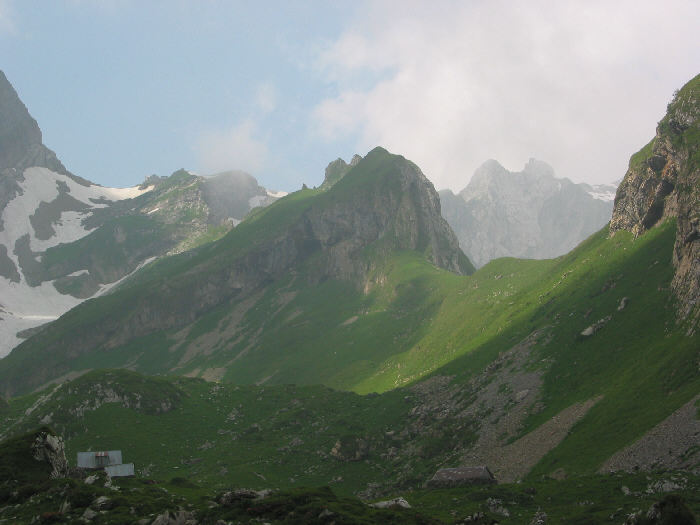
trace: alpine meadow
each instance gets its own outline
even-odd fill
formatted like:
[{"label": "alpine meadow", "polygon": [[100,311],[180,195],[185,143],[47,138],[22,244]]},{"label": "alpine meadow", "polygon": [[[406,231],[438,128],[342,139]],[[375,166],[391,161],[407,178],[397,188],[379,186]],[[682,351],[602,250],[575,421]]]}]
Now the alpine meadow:
[{"label": "alpine meadow", "polygon": [[[43,142],[41,130],[9,80],[0,72],[0,491],[0,523],[189,524],[276,523],[695,524],[700,513],[700,74],[674,92],[650,142],[631,156],[624,178],[610,185],[575,184],[534,158],[519,172],[510,172],[493,159],[483,164],[462,192],[438,191],[416,163],[382,146],[328,164],[322,184],[287,193],[270,188],[236,167],[204,176],[182,168],[169,176],[152,175],[132,188],[108,188],[71,173]],[[123,460],[105,464],[115,450]],[[113,467],[134,469],[125,476]]]}]

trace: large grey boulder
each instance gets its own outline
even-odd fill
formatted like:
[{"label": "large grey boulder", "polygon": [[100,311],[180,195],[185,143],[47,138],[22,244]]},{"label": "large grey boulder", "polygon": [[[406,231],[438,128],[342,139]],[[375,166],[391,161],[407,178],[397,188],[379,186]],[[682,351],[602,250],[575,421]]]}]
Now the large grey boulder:
[{"label": "large grey boulder", "polygon": [[35,460],[48,463],[51,467],[50,478],[60,478],[68,476],[69,469],[67,460],[65,454],[65,446],[62,438],[54,435],[46,431],[40,431],[37,435],[32,445],[32,455]]}]

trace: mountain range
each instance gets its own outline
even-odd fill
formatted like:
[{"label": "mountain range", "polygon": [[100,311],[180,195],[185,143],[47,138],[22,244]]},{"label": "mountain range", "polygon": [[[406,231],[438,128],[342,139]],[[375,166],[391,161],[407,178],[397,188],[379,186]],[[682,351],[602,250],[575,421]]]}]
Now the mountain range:
[{"label": "mountain range", "polygon": [[253,177],[243,172],[233,171],[204,178],[181,169],[169,177],[150,176],[142,185],[131,188],[105,188],[71,174],[42,142],[41,131],[4,75],[0,73],[0,191],[0,357],[5,355],[35,328],[56,318],[89,297],[102,295],[145,264],[163,255],[178,253],[221,236],[241,221],[251,209],[268,204],[285,194],[267,191]]},{"label": "mountain range", "polygon": [[[105,294],[87,299],[18,345],[0,364],[0,437],[12,438],[47,424],[64,436],[69,456],[80,450],[128,449],[142,476],[171,481],[168,490],[176,490],[182,476],[192,481],[190,507],[201,518],[227,505],[202,493],[204,486],[291,490],[300,486],[331,486],[336,493],[368,499],[404,495],[440,521],[542,523],[540,512],[576,524],[629,519],[667,491],[685,498],[692,512],[700,510],[699,404],[700,240],[698,221],[700,206],[700,75],[676,92],[650,143],[633,156],[615,197],[612,220],[564,255],[544,260],[497,257],[476,270],[441,212],[441,198],[415,163],[379,147],[351,161],[331,162],[320,188],[305,188],[248,213],[241,223],[186,250],[175,248],[129,276]],[[427,483],[439,468],[487,465],[500,484],[492,488],[432,489]],[[40,498],[24,498],[7,488],[8,512],[33,512]],[[113,515],[149,508],[125,495]],[[300,521],[300,500],[270,521]],[[523,173],[542,170],[547,185],[556,180],[540,162],[530,162]],[[130,202],[148,199],[159,187],[155,187]],[[333,498],[305,493],[305,501]],[[64,515],[79,518],[73,502]],[[272,512],[263,498],[257,513]],[[321,509],[308,520],[325,521]],[[587,191],[571,183],[573,195]],[[175,184],[182,173],[161,183]]]},{"label": "mountain range", "polygon": [[477,268],[498,257],[510,257],[544,259],[566,254],[587,237],[600,229],[610,220],[617,186],[613,184],[601,185],[576,184],[565,178],[556,178],[552,166],[531,158],[520,172],[510,172],[494,160],[489,160],[476,170],[468,185],[456,195],[449,190],[441,190],[442,213],[458,237],[460,246]]}]

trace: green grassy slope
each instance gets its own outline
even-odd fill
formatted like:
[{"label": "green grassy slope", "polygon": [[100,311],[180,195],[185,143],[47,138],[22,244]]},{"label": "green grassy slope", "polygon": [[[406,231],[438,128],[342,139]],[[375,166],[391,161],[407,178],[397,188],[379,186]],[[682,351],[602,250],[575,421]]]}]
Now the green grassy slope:
[{"label": "green grassy slope", "polygon": [[[108,296],[84,302],[0,361],[0,383],[4,394],[28,391],[65,374],[97,367],[128,367],[148,373],[189,373],[219,378],[221,369],[228,370],[228,379],[259,381],[271,375],[276,382],[289,382],[301,374],[297,382],[310,383],[326,382],[345,389],[369,373],[378,360],[404,349],[416,333],[430,316],[431,302],[410,313],[408,306],[419,305],[421,297],[411,297],[413,285],[426,288],[420,271],[435,272],[429,262],[445,252],[449,228],[444,224],[433,232],[431,221],[442,220],[426,201],[428,184],[409,161],[377,148],[329,190],[302,190],[256,212],[219,241],[152,264]],[[404,246],[409,246],[413,253],[396,257],[415,260],[412,277],[401,273],[390,284],[410,287],[379,301],[363,293],[361,281],[369,271],[379,282],[396,265],[392,258]],[[348,329],[347,337],[334,329],[366,308],[377,311],[381,302],[385,311]],[[297,296],[293,305],[303,313],[291,331],[281,325],[289,318],[288,297]],[[446,252],[464,272],[474,271],[455,243]],[[336,361],[321,343],[341,339],[338,354],[348,351]],[[260,303],[246,311],[242,326],[238,304],[256,296]],[[373,332],[388,327],[381,340],[372,345]],[[193,340],[213,331],[214,343]],[[354,348],[348,349],[348,339],[362,332]],[[231,365],[243,352],[247,364]],[[412,316],[395,325],[388,319]],[[395,210],[411,216],[393,217]],[[397,346],[392,343],[396,338],[406,340]],[[308,349],[305,341],[315,339]],[[335,378],[342,366],[344,373]]]},{"label": "green grassy slope", "polygon": [[[412,393],[401,389],[378,396],[361,396],[317,386],[285,386],[263,387],[213,384],[194,379],[170,379],[144,378],[124,370],[88,374],[55,390],[11,400],[8,423],[17,422],[11,432],[21,434],[24,427],[50,415],[53,427],[66,437],[68,461],[74,465],[76,451],[120,448],[126,461],[136,463],[137,480],[114,480],[123,489],[121,494],[71,481],[61,482],[53,489],[44,482],[33,482],[48,499],[34,498],[33,507],[14,508],[14,516],[31,516],[39,510],[56,512],[65,497],[76,500],[81,513],[98,494],[116,498],[112,511],[103,518],[123,519],[131,506],[146,513],[159,509],[182,507],[218,516],[227,509],[207,510],[216,493],[235,487],[292,491],[275,499],[279,505],[294,494],[303,499],[284,504],[287,513],[310,498],[341,513],[335,494],[343,499],[356,493],[372,500],[403,495],[420,515],[448,523],[479,512],[502,523],[529,523],[536,510],[545,510],[551,520],[564,520],[568,523],[591,523],[607,519],[612,513],[619,519],[638,509],[645,510],[664,495],[653,487],[671,481],[694,513],[700,510],[697,488],[700,479],[687,473],[620,474],[599,476],[574,476],[563,482],[535,476],[521,484],[431,490],[420,487],[440,465],[440,453],[431,452],[428,434],[403,436],[402,428],[411,417]],[[380,522],[390,515],[377,515],[348,500],[346,511],[364,516],[368,523]],[[391,449],[406,440],[410,441],[416,455],[408,459],[392,456]],[[300,487],[329,486],[324,495]],[[24,501],[8,492],[9,503],[18,504]],[[152,488],[143,484],[144,479],[159,480]],[[238,509],[238,519],[246,519],[245,509]],[[508,517],[493,509],[508,508]],[[27,495],[35,494],[25,482]]]},{"label": "green grassy slope", "polygon": [[[468,392],[470,382],[499,355],[537,329],[547,334],[536,344],[527,366],[542,373],[539,408],[528,416],[518,435],[525,435],[576,402],[601,397],[600,401],[576,424],[568,436],[535,466],[532,477],[562,469],[569,475],[593,474],[608,457],[640,436],[700,392],[698,369],[686,365],[697,357],[698,335],[690,337],[675,322],[673,304],[667,287],[673,272],[668,260],[674,236],[674,225],[671,221],[635,240],[623,231],[609,239],[604,229],[567,256],[553,261],[496,260],[471,277],[458,277],[433,268],[429,271],[410,253],[390,260],[385,285],[336,308],[329,299],[340,291],[332,281],[298,295],[267,323],[255,357],[229,369],[224,377],[244,384],[250,375],[262,375],[279,366],[291,371],[278,377],[289,380],[295,376],[310,384],[319,370],[334,380],[363,392],[387,391],[379,396],[360,396],[319,386],[238,386],[189,380],[149,380],[142,388],[140,377],[121,371],[116,384],[158,407],[164,402],[178,408],[161,414],[148,414],[144,407],[105,405],[74,420],[75,414],[60,412],[72,403],[54,396],[28,419],[21,415],[40,398],[39,394],[11,400],[7,422],[16,421],[18,430],[37,423],[49,413],[58,430],[69,436],[70,449],[109,447],[115,438],[139,465],[151,464],[161,478],[181,469],[205,481],[223,467],[240,483],[255,485],[258,471],[271,483],[285,484],[299,476],[311,484],[327,484],[341,471],[344,485],[353,491],[397,468],[387,454],[392,446],[415,451],[400,460],[412,471],[402,481],[411,485],[427,478],[435,468],[458,460],[449,447],[469,448],[468,430],[437,420],[420,435],[411,435],[410,413],[417,402],[412,389],[392,387],[433,375],[450,376],[452,383]],[[356,448],[358,439],[368,441],[371,460],[344,464],[328,457],[336,442],[343,439]],[[85,385],[106,381],[98,372],[69,383],[73,398],[88,397]],[[612,317],[593,336],[581,336],[583,329],[608,316]],[[269,312],[271,298],[262,297],[251,317]],[[288,354],[271,365],[264,360],[281,346]],[[281,322],[302,304],[306,310],[285,324]],[[342,327],[342,320],[362,311],[357,320]],[[355,367],[347,354],[357,344]],[[119,421],[125,430],[110,429],[110,421]],[[363,369],[358,364],[363,358],[374,364]],[[391,351],[402,346],[409,349],[399,356]],[[179,429],[187,429],[185,435],[173,440]],[[186,464],[193,457],[202,458],[202,463]],[[394,429],[402,438],[385,437]],[[235,451],[226,452],[229,443],[236,443]],[[625,296],[627,307],[617,310]],[[216,318],[201,323],[218,324]]]}]

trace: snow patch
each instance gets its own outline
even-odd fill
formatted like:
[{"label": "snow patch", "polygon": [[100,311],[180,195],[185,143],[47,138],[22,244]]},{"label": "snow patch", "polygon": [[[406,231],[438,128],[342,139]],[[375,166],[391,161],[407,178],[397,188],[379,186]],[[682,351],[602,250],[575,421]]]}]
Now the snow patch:
[{"label": "snow patch", "polygon": [[0,357],[4,357],[22,340],[16,336],[17,332],[39,326],[54,319],[83,301],[68,295],[62,295],[56,290],[51,282],[45,282],[36,287],[31,287],[24,282],[14,283],[0,278],[0,290],[2,295],[5,312],[0,323]]},{"label": "snow patch", "polygon": [[266,189],[266,194],[262,195],[255,195],[249,199],[249,205],[251,209],[256,207],[265,206],[269,205],[273,200],[278,199],[287,195],[287,192],[282,191],[278,192]]},{"label": "snow patch", "polygon": [[600,192],[590,191],[592,192],[587,192],[595,199],[601,200],[607,202],[614,201],[616,193],[617,192],[606,191],[608,192]]},{"label": "snow patch", "polygon": [[[56,245],[73,242],[91,232],[83,226],[83,221],[97,208],[103,208],[109,205],[106,201],[116,201],[135,197],[152,190],[155,186],[124,188],[109,188],[95,185],[83,186],[66,176],[41,167],[34,167],[24,170],[22,181],[17,181],[21,191],[0,211],[4,227],[0,234],[0,244],[5,246],[8,255],[20,272],[20,282],[16,283],[0,276],[0,294],[3,306],[3,314],[0,320],[0,358],[5,356],[22,340],[16,336],[17,332],[38,326],[53,320],[83,301],[58,292],[51,281],[32,287],[27,284],[14,251],[17,240],[28,234],[31,251],[40,253]],[[66,188],[70,196],[90,207],[82,212],[65,210],[52,226],[56,234],[46,240],[37,239],[29,217],[35,214],[40,204],[53,202],[59,195],[59,185]],[[86,269],[69,274],[74,277],[86,274]],[[108,285],[99,290],[103,293],[113,285]]]},{"label": "snow patch", "polygon": [[596,199],[608,202],[614,201],[616,194],[617,188],[620,184],[614,183],[612,184],[606,184],[587,186],[586,184],[587,193]]},{"label": "snow patch", "polygon": [[23,172],[24,180],[18,182],[22,192],[8,203],[2,213],[4,228],[0,233],[0,243],[6,246],[8,255],[18,268],[20,267],[17,257],[14,253],[15,242],[27,233],[30,237],[30,246],[33,251],[43,251],[58,244],[74,242],[90,232],[82,226],[82,221],[93,211],[89,210],[85,212],[67,211],[62,213],[57,222],[52,225],[56,233],[49,240],[36,240],[34,229],[29,220],[42,202],[53,202],[59,195],[58,182],[67,186],[70,196],[93,208],[104,208],[109,204],[95,201],[116,201],[135,197],[152,190],[154,186],[141,189],[137,187],[125,188],[109,188],[95,185],[85,186],[79,184],[69,177],[42,167],[30,167]]},{"label": "snow patch", "polygon": [[[88,188],[97,193],[106,200],[116,201],[134,198],[137,197],[154,189],[154,185],[148,186],[142,189],[138,186],[122,188],[112,188],[92,185]],[[77,198],[73,192],[71,191],[72,195]],[[85,189],[84,186],[78,186]]]},{"label": "snow patch", "polygon": [[44,252],[49,248],[61,244],[74,242],[87,235],[90,231],[83,227],[82,221],[86,218],[89,213],[70,211],[64,211],[61,215],[57,222],[52,224],[55,234],[47,240],[41,240],[34,237],[34,231],[30,224],[30,230],[28,233],[30,234],[30,247],[33,252]]},{"label": "snow patch", "polygon": [[[24,282],[14,283],[0,277],[0,290],[5,310],[0,321],[0,358],[5,357],[16,346],[23,341],[15,335],[21,331],[39,326],[56,319],[82,302],[84,300],[61,294],[54,287],[52,282],[45,282],[36,287],[31,287]],[[153,261],[157,257],[151,257],[139,265],[135,270],[124,277],[112,283],[102,285],[95,296],[103,295],[147,264]],[[69,275],[76,276],[86,274],[88,270],[82,270]]]},{"label": "snow patch", "polygon": [[149,215],[156,212],[160,210],[160,207],[157,207],[152,210],[148,211],[147,214]]}]

